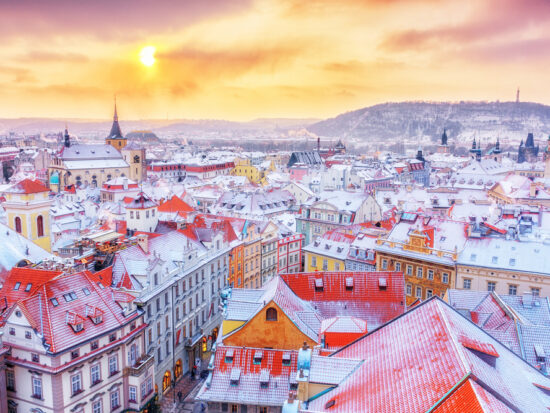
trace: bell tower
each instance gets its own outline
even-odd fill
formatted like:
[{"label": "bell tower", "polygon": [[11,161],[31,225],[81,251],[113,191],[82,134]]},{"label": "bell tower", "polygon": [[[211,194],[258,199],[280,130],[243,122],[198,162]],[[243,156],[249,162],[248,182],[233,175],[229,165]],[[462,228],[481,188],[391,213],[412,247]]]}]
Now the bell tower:
[{"label": "bell tower", "polygon": [[26,179],[14,185],[5,192],[6,196],[6,200],[3,204],[7,217],[8,226],[13,230],[19,233],[50,253],[51,250],[50,227],[50,206],[52,201],[49,198],[49,189],[39,181],[35,180]]}]

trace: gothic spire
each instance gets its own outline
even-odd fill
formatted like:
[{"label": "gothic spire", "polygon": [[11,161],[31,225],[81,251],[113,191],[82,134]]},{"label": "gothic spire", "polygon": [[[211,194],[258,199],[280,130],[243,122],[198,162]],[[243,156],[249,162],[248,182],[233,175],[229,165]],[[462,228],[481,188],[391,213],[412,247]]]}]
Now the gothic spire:
[{"label": "gothic spire", "polygon": [[114,111],[113,122],[111,130],[109,134],[108,139],[123,139],[122,133],[120,127],[118,120],[117,108],[116,103],[116,97],[115,95],[114,106]]}]

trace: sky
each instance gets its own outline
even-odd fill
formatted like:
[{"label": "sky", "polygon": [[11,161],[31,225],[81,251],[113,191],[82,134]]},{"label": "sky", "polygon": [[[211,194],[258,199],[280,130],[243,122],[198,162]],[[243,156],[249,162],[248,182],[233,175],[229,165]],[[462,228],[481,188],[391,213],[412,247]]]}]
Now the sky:
[{"label": "sky", "polygon": [[[124,119],[213,119],[246,120],[263,117],[325,118],[373,104],[395,101],[515,100],[516,88],[521,87],[520,100],[550,104],[550,0],[544,0],[253,0],[48,0],[0,0],[0,118],[37,117],[108,119],[112,116],[113,96],[117,96],[119,116]],[[148,68],[139,61],[140,50],[148,44],[156,47],[155,64]]]}]

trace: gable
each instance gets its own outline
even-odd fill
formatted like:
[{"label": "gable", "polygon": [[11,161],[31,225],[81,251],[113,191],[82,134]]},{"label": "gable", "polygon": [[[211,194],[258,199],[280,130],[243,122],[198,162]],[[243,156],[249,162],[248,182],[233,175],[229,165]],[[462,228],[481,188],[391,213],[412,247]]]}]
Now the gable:
[{"label": "gable", "polygon": [[[303,333],[282,310],[273,300],[269,302],[256,314],[247,322],[238,329],[231,333],[222,340],[225,345],[244,347],[252,347],[263,348],[268,347],[276,349],[293,349],[300,348],[306,341],[311,347],[317,344]],[[266,321],[266,313],[269,308],[274,308],[277,312],[277,321]]]}]

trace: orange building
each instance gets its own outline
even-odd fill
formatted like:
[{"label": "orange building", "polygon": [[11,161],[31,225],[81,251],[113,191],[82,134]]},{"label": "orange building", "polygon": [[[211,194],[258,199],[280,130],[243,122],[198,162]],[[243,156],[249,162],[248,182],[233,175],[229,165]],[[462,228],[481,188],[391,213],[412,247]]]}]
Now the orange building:
[{"label": "orange building", "polygon": [[253,288],[261,288],[261,242],[262,240],[258,225],[254,224],[247,220],[243,229],[244,253],[244,264],[243,285],[235,285],[236,287]]},{"label": "orange building", "polygon": [[244,244],[240,243],[234,247],[229,255],[229,263],[228,284],[233,287],[237,287],[239,288],[243,286],[243,279],[244,257]]},{"label": "orange building", "polygon": [[[301,347],[305,341],[310,346],[316,346],[328,338],[330,347],[336,347],[348,342],[367,331],[371,331],[386,322],[404,313],[405,304],[403,274],[394,272],[313,272],[285,274],[274,278],[261,289],[234,289],[223,299],[224,315],[221,332],[223,345],[252,348],[295,349]],[[323,327],[323,320],[328,320]]]}]

